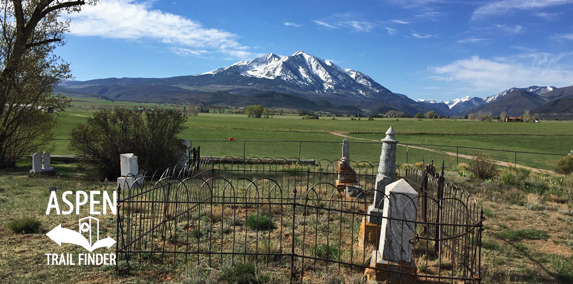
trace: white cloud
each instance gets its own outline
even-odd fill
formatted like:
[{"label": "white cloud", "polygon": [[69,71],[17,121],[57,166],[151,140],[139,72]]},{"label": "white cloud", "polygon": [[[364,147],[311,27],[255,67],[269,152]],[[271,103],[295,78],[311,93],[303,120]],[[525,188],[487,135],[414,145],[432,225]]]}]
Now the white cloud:
[{"label": "white cloud", "polygon": [[570,86],[573,81],[573,65],[563,62],[573,57],[573,53],[550,54],[548,53],[530,53],[528,54],[521,54],[511,57],[497,58],[492,60],[479,58],[477,55],[470,58],[455,61],[450,64],[433,68],[430,70],[433,74],[431,78],[438,80],[459,83],[474,90],[496,92],[511,87],[518,87],[536,85]]},{"label": "white cloud", "polygon": [[284,25],[287,26],[301,27],[302,25],[290,22],[284,22]]},{"label": "white cloud", "polygon": [[573,34],[559,34],[552,36],[553,39],[560,40],[573,40]]},{"label": "white cloud", "polygon": [[340,14],[335,14],[328,18],[328,21],[324,21],[314,20],[316,24],[326,27],[330,29],[336,29],[340,28],[345,29],[350,29],[359,32],[368,32],[377,26],[377,24],[373,22],[366,21],[360,20],[356,20],[356,18],[363,18],[363,16],[359,14],[351,13],[338,13]]},{"label": "white cloud", "polygon": [[161,42],[170,45],[169,49],[173,52],[180,55],[197,55],[214,52],[224,54],[241,59],[251,58],[255,55],[248,51],[249,48],[238,43],[237,35],[223,30],[203,27],[200,23],[181,16],[152,9],[152,1],[141,3],[134,0],[102,0],[95,6],[84,6],[82,13],[70,14],[65,16],[71,19],[71,33],[78,36],[99,36],[103,37],[134,40],[147,39]]},{"label": "white cloud", "polygon": [[457,42],[462,44],[475,43],[485,41],[488,39],[479,38],[471,37],[470,38],[462,39],[458,40]]},{"label": "white cloud", "polygon": [[406,25],[404,24],[409,24],[410,22],[402,20],[392,20],[389,22],[398,23],[396,24],[401,24]]},{"label": "white cloud", "polygon": [[496,28],[504,32],[508,33],[519,34],[520,32],[523,28],[521,25],[509,26],[511,25],[504,25],[496,24],[495,27]]},{"label": "white cloud", "polygon": [[397,32],[397,30],[392,28],[386,27],[387,30],[389,35],[395,35]]},{"label": "white cloud", "polygon": [[327,23],[321,21],[315,20],[314,21],[315,23],[322,26],[326,27],[330,29],[336,29],[337,27],[333,25],[331,25]]},{"label": "white cloud", "polygon": [[502,15],[515,10],[530,10],[539,9],[573,3],[573,0],[505,0],[501,1],[495,1],[482,6],[475,10],[472,16],[472,20],[476,20],[490,16]]},{"label": "white cloud", "polygon": [[438,36],[428,34],[422,35],[421,35],[417,33],[413,33],[412,36],[419,39],[423,39],[434,38]]}]

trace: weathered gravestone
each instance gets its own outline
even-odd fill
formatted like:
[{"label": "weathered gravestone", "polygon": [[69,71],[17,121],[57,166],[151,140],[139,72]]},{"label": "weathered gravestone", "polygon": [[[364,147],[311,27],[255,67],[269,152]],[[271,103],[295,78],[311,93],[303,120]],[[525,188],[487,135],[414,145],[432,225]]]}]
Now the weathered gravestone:
[{"label": "weathered gravestone", "polygon": [[363,220],[360,228],[359,237],[359,245],[362,249],[365,243],[376,244],[379,242],[380,231],[382,219],[383,201],[385,194],[385,187],[396,180],[395,174],[396,168],[396,145],[398,142],[394,137],[395,133],[392,126],[386,132],[387,136],[381,140],[383,142],[377,176],[376,179],[375,194],[373,202],[368,208],[368,215]]},{"label": "weathered gravestone", "polygon": [[44,152],[42,155],[42,159],[43,163],[42,167],[44,171],[53,171],[53,167],[51,167],[50,157],[50,153],[48,152]]},{"label": "weathered gravestone", "polygon": [[364,197],[362,189],[357,179],[357,175],[350,165],[349,144],[345,137],[342,144],[342,158],[338,162],[338,179],[336,182],[336,186],[339,191],[344,191],[345,195],[349,197]]},{"label": "weathered gravestone", "polygon": [[403,179],[386,186],[386,192],[387,198],[384,199],[383,214],[378,250],[373,251],[370,266],[381,269],[375,272],[377,281],[390,281],[390,283],[416,283],[416,278],[417,268],[412,257],[412,243],[409,241],[415,237],[416,216],[418,193]]},{"label": "weathered gravestone", "polygon": [[137,184],[141,186],[142,180],[138,179],[139,175],[138,162],[138,157],[132,153],[120,154],[120,162],[121,176],[117,180],[118,187],[122,189],[131,188],[137,180]]},{"label": "weathered gravestone", "polygon": [[34,153],[32,156],[32,169],[28,172],[32,174],[35,173],[40,173],[44,171],[42,165],[42,157],[40,153]]},{"label": "weathered gravestone", "polygon": [[186,171],[189,167],[189,158],[190,160],[189,151],[189,141],[184,139],[181,140],[181,141],[184,146],[185,147],[184,152],[178,164],[178,166],[183,167],[185,167]]}]

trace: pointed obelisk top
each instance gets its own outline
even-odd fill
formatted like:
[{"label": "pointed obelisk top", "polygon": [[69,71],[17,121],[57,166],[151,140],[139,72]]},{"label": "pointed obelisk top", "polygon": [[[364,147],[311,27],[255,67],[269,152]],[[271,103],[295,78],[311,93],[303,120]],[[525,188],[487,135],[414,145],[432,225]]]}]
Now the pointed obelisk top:
[{"label": "pointed obelisk top", "polygon": [[383,139],[380,141],[387,143],[392,143],[394,144],[400,142],[394,138],[395,133],[396,134],[392,126],[391,126],[385,134],[388,135]]}]

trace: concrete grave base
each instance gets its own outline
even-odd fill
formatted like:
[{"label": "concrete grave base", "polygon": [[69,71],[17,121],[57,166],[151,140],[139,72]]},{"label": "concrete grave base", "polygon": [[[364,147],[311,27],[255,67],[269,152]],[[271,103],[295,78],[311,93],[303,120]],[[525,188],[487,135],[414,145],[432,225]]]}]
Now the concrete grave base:
[{"label": "concrete grave base", "polygon": [[[411,284],[417,283],[417,267],[412,259],[411,262],[401,261],[397,263],[381,259],[381,254],[377,251],[373,251],[370,265],[370,269],[366,269],[365,275],[369,281],[375,281],[387,283],[394,283]],[[371,269],[373,268],[381,269],[382,270]]]},{"label": "concrete grave base", "polygon": [[364,249],[364,246],[369,244],[376,245],[380,242],[379,241],[381,226],[380,224],[375,224],[371,223],[366,220],[366,217],[364,217],[361,224],[359,234],[359,246],[360,250]]}]

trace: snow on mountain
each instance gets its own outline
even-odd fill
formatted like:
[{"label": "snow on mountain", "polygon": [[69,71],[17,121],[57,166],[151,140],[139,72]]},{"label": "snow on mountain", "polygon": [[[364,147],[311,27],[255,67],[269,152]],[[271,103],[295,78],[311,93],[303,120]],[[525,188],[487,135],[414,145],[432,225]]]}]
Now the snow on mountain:
[{"label": "snow on mountain", "polygon": [[291,56],[281,56],[272,53],[249,61],[241,61],[227,67],[220,68],[200,75],[210,74],[214,76],[219,73],[229,71],[233,71],[242,76],[255,78],[278,79],[294,84],[301,88],[302,90],[321,93],[336,92],[342,89],[350,92],[356,95],[360,94],[366,97],[372,97],[372,93],[389,93],[390,91],[378,84],[368,76],[360,72],[335,65],[331,61],[318,58],[301,51],[299,51]]},{"label": "snow on mountain", "polygon": [[416,101],[420,102],[431,103],[431,104],[440,103],[445,103],[442,101],[438,101],[431,99],[427,100],[423,99],[419,99]]},{"label": "snow on mountain", "polygon": [[529,86],[531,87],[523,88],[515,88],[515,87],[507,89],[497,94],[484,98],[485,104],[492,102],[502,97],[515,90],[523,90],[539,95],[552,91],[557,87],[549,86]]}]

